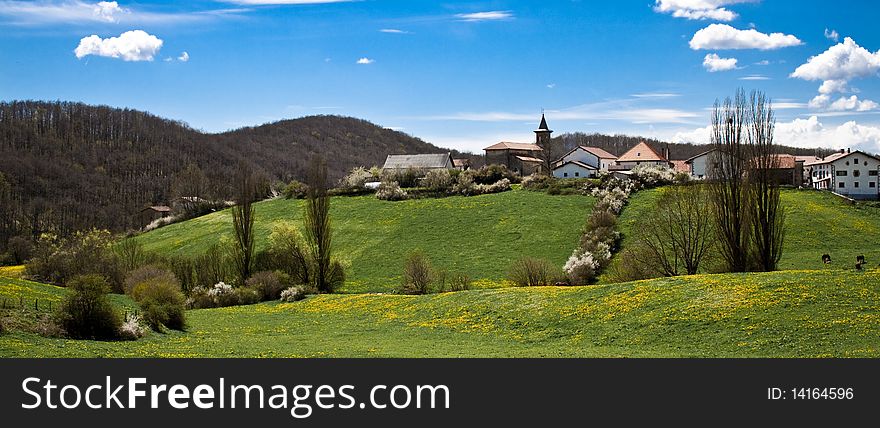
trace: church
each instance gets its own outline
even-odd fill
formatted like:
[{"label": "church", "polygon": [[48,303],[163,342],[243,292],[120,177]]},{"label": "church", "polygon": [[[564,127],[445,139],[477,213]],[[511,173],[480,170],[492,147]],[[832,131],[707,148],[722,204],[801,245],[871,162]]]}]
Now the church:
[{"label": "church", "polygon": [[539,144],[549,143],[550,138],[553,131],[549,129],[543,113],[538,129],[534,131],[536,135],[536,143],[500,142],[484,149],[486,161],[487,165],[497,164],[506,166],[510,170],[523,176],[525,176],[540,172],[544,165],[543,154],[543,150]]}]

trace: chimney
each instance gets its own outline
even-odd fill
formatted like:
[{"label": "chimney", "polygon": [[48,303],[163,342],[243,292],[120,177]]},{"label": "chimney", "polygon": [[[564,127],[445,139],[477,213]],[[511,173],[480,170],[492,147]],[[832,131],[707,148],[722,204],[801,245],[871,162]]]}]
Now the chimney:
[{"label": "chimney", "polygon": [[847,153],[850,153],[850,148],[847,148]]},{"label": "chimney", "polygon": [[844,149],[840,149],[840,153],[843,154],[845,153]]}]

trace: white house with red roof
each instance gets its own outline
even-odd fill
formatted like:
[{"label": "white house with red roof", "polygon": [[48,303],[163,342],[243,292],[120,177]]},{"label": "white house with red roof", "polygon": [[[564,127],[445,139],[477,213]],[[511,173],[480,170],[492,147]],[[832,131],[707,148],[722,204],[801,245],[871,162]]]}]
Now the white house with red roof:
[{"label": "white house with red roof", "polygon": [[880,158],[860,151],[842,151],[816,160],[806,161],[804,165],[805,173],[809,178],[809,185],[816,189],[827,190],[855,199],[880,199],[880,178],[877,173],[880,169]]},{"label": "white house with red roof", "polygon": [[641,142],[616,159],[614,169],[629,170],[639,165],[652,165],[668,167],[671,165],[667,157],[658,153],[645,142]]},{"label": "white house with red roof", "polygon": [[617,157],[606,151],[597,147],[581,146],[577,146],[558,160],[553,165],[553,175],[558,178],[575,178],[594,177],[598,171],[603,170],[607,171],[613,165]]}]

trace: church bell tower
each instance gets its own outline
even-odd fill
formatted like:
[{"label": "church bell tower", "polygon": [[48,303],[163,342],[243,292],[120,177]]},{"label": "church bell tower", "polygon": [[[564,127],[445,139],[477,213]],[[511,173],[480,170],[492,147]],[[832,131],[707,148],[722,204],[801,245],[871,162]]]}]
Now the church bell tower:
[{"label": "church bell tower", "polygon": [[546,144],[550,142],[551,135],[553,131],[549,129],[543,112],[540,124],[537,130],[534,131],[536,135],[536,144],[543,147],[546,147]]}]

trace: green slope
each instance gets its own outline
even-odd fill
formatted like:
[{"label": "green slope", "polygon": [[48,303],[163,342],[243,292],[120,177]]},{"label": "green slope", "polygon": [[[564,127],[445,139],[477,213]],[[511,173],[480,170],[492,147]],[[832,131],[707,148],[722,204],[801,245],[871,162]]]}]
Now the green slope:
[{"label": "green slope", "polygon": [[[348,264],[348,282],[341,292],[390,291],[398,284],[405,256],[411,250],[422,249],[437,267],[466,274],[475,279],[484,280],[479,286],[491,286],[504,278],[509,264],[522,255],[546,258],[561,266],[575,247],[586,217],[593,205],[593,198],[581,196],[551,196],[541,193],[516,190],[499,194],[470,197],[456,197],[389,202],[379,200],[374,197],[334,197],[331,206],[336,254]],[[188,221],[164,227],[137,237],[147,250],[168,254],[197,254],[224,237],[232,237],[231,212],[227,210]],[[301,223],[302,201],[277,199],[256,204],[257,249],[264,245],[274,224],[288,222]]]},{"label": "green slope", "polygon": [[706,275],[584,287],[509,288],[418,296],[364,294],[352,295],[324,295],[289,304],[274,303],[188,312],[191,328],[187,333],[153,334],[136,342],[100,342],[47,339],[32,334],[18,333],[0,335],[0,356],[37,357],[260,357],[281,356],[304,357],[620,357],[880,357],[880,271],[852,272],[837,270],[742,274]]},{"label": "green slope", "polygon": [[[783,189],[781,199],[786,211],[786,232],[783,253],[779,268],[783,270],[790,269],[853,269],[857,255],[865,255],[870,267],[880,263],[880,208],[859,204],[854,205],[828,192]],[[622,213],[619,222],[619,228],[624,237],[623,247],[629,244],[628,238],[639,228],[664,189],[660,188],[636,193]],[[822,264],[821,257],[825,252],[832,256],[833,263],[827,267]],[[620,263],[616,258],[613,263]]]}]

